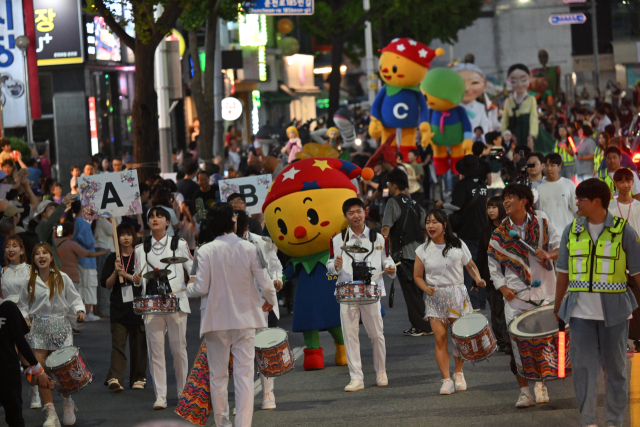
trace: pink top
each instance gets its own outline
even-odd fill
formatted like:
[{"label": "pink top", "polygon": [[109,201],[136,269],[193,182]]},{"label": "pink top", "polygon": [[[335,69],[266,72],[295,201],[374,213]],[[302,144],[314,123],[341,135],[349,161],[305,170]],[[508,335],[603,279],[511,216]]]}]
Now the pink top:
[{"label": "pink top", "polygon": [[296,154],[301,151],[302,151],[302,144],[300,138],[295,138],[289,140],[286,145],[285,148],[290,150],[288,158],[288,163],[290,163],[295,160],[296,160]]}]

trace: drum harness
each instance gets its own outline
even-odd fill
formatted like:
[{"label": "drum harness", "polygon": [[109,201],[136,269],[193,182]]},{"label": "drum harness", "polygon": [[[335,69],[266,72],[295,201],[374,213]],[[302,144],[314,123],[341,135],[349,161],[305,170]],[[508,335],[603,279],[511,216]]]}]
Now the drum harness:
[{"label": "drum harness", "polygon": [[[162,295],[166,295],[167,291],[171,289],[169,281],[172,279],[165,276],[159,279],[148,279],[148,284],[151,284],[151,290],[155,286],[156,293],[154,294],[149,292],[148,295],[160,295],[159,291],[162,291]],[[148,254],[152,249],[152,243],[151,245],[152,235],[145,238],[143,245],[143,249],[145,253],[145,263],[153,269],[157,268],[148,261]],[[170,248],[174,257],[180,240],[179,236],[175,235],[171,237]],[[174,277],[177,277],[177,271],[174,264]],[[163,247],[163,252],[166,245],[166,243]]]},{"label": "drum harness", "polygon": [[[377,239],[377,231],[370,229],[369,240],[371,244],[371,250],[367,254],[361,261],[366,261],[369,256],[374,252],[375,248],[375,243]],[[368,270],[365,274],[364,269],[367,267],[358,267],[358,277],[361,273],[365,276],[365,280],[361,281],[370,282],[371,280],[371,270]],[[347,233],[350,228],[347,228],[341,232],[342,239],[343,241],[343,245],[346,245],[345,237],[347,237]],[[352,266],[355,267],[353,264],[354,263],[360,262],[351,255],[346,250],[346,254],[352,259]],[[356,246],[361,246],[361,241],[359,236],[356,241]],[[355,273],[356,268],[353,268],[354,280],[360,280],[355,278],[356,274]]]}]

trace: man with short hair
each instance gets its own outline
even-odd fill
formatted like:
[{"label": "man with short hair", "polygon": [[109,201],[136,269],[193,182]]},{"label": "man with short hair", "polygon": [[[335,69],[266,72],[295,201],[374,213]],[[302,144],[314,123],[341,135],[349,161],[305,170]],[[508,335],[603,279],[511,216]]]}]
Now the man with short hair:
[{"label": "man with short hair", "polygon": [[537,186],[538,196],[537,209],[542,211],[546,214],[557,230],[563,230],[575,217],[577,211],[577,207],[575,203],[575,185],[572,180],[565,178],[561,176],[562,162],[562,156],[557,153],[550,153],[544,157],[544,164],[546,175],[542,182]]},{"label": "man with short hair", "polygon": [[195,193],[199,190],[199,186],[194,180],[198,171],[198,165],[194,162],[187,162],[184,167],[185,176],[177,182],[177,188],[178,192],[182,194],[185,200],[194,200]]},{"label": "man with short hair", "polygon": [[210,179],[208,174],[206,171],[200,170],[197,175],[197,180],[199,187],[194,196],[194,200],[201,198],[203,201],[205,208],[208,209],[214,205],[216,201],[216,196],[219,188],[217,184],[213,185],[210,184]]},{"label": "man with short hair", "polygon": [[112,166],[113,172],[119,172],[123,171],[123,164],[121,159],[119,158],[114,158],[112,161]]},{"label": "man with short hair", "polygon": [[[495,288],[503,294],[505,301],[504,311],[507,325],[519,314],[525,311],[545,304],[552,299],[555,292],[556,279],[552,260],[557,258],[560,236],[551,222],[533,211],[534,196],[530,187],[524,184],[508,184],[502,192],[503,204],[508,217],[493,232],[488,249],[490,274]],[[534,401],[529,389],[528,380],[518,375],[518,368],[514,354],[511,354],[511,371],[515,375],[520,388],[520,394],[516,404],[517,409],[532,406]],[[537,382],[534,388],[535,396],[535,403],[544,403],[549,401],[548,391],[542,382]],[[532,287],[534,280],[540,280],[541,286]],[[510,234],[514,230],[520,239],[513,239]],[[530,252],[522,242],[535,249],[535,253]]]},{"label": "man with short hair", "polygon": [[543,167],[544,160],[544,156],[540,153],[536,152],[532,152],[526,156],[526,166],[527,170],[528,178],[531,183],[531,187],[534,189],[542,182],[544,166]]},{"label": "man with short hair", "polygon": [[[598,171],[598,178],[606,183],[610,190],[612,201],[615,196],[615,192],[616,190],[613,179],[615,172],[621,168],[622,153],[621,153],[620,149],[614,146],[610,146],[605,150],[604,155],[607,162],[607,166],[605,169]],[[640,200],[640,181],[636,172],[630,171],[633,174],[634,180],[631,190],[631,194],[634,199]]]},{"label": "man with short hair", "polygon": [[413,272],[416,255],[414,250],[424,242],[426,231],[426,215],[423,209],[404,192],[408,187],[408,177],[400,168],[394,168],[388,175],[388,186],[390,197],[385,208],[381,234],[390,239],[392,253],[395,261],[401,263],[398,267],[398,277],[407,306],[409,320],[412,326],[402,333],[415,337],[433,334],[430,323],[424,319],[425,313],[424,294],[413,281]]},{"label": "man with short hair", "polygon": [[133,157],[129,155],[127,155],[124,160],[126,170],[131,170],[134,168],[134,164]]},{"label": "man with short hair", "polygon": [[[247,208],[245,196],[239,193],[233,193],[227,197],[227,201],[233,208],[235,210],[241,210],[246,212]],[[248,220],[249,226],[249,231],[254,234],[262,236],[263,235],[261,223],[256,219],[252,217],[247,213],[249,216]]]},{"label": "man with short hair", "polygon": [[[364,202],[357,198],[350,198],[343,203],[342,210],[349,227],[344,235],[338,233],[332,238],[330,252],[331,256],[326,266],[329,274],[338,276],[338,283],[353,281],[353,261],[369,261],[372,267],[371,275],[384,272],[393,280],[397,274],[393,259],[389,255],[387,242],[385,237],[368,228],[365,224]],[[352,392],[364,389],[362,366],[360,355],[359,332],[359,322],[361,318],[366,331],[372,342],[374,366],[376,373],[376,382],[378,386],[388,386],[388,379],[386,373],[386,352],[380,301],[374,304],[361,305],[357,303],[353,304],[340,304],[340,316],[351,382],[345,387],[345,391]],[[358,244],[367,250],[368,254],[349,253],[343,254],[340,248],[346,244],[351,245]],[[383,278],[379,276],[374,282],[378,287],[380,298],[386,295]],[[335,258],[333,254],[341,254]]]},{"label": "man with short hair", "polygon": [[[86,318],[85,321],[90,322],[100,320],[100,318],[93,313],[93,308],[97,303],[97,296],[98,278],[96,258],[92,257],[83,257],[78,259],[78,268],[80,280],[80,286],[78,290],[85,305]],[[95,239],[90,224],[82,218],[81,209],[81,200],[76,200],[71,203],[71,208],[74,218],[75,231],[72,240],[79,244],[84,249],[91,252],[95,252]]]},{"label": "man with short hair", "polygon": [[[168,211],[159,205],[150,209],[148,215],[148,223],[151,233],[142,244],[137,245],[135,249],[135,273],[133,278],[136,286],[142,286],[142,295],[155,295],[161,293],[163,285],[169,288],[163,290],[166,294],[182,290],[185,286],[185,271],[192,272],[193,259],[186,241],[177,237],[170,238],[166,232],[170,224],[171,217]],[[175,374],[178,397],[185,387],[188,371],[188,361],[186,347],[187,314],[191,312],[186,292],[176,293],[178,301],[179,311],[174,313],[157,313],[144,315],[145,328],[149,358],[149,366],[153,381],[156,398],[154,410],[166,409],[167,405],[166,363],[165,356],[165,332],[168,336]],[[157,279],[146,279],[141,276],[155,269],[171,269],[170,275]],[[161,259],[175,257],[187,258],[186,262],[179,264],[164,264]]]},{"label": "man with short hair", "polygon": [[71,193],[72,194],[77,194],[79,193],[78,184],[78,179],[82,174],[82,172],[79,166],[73,165],[71,168],[71,173],[72,177],[70,181]]},{"label": "man with short hair", "polygon": [[[597,423],[598,377],[600,370],[604,371],[605,389],[605,426],[622,426],[629,398],[626,353],[629,323],[632,313],[638,306],[628,284],[640,285],[640,238],[624,218],[615,218],[607,211],[611,198],[609,187],[601,180],[591,178],[582,182],[576,189],[579,217],[566,227],[562,235],[557,265],[558,273],[554,312],[563,321],[571,325],[571,359],[574,389],[582,426],[595,427]],[[615,255],[610,249],[615,247]]]},{"label": "man with short hair", "polygon": [[227,390],[229,378],[228,369],[230,352],[233,356],[233,368],[236,408],[235,426],[250,426],[252,422],[254,398],[254,388],[253,384],[255,349],[254,345],[256,329],[267,328],[264,312],[271,311],[277,303],[276,292],[273,282],[268,278],[266,269],[261,267],[256,248],[252,243],[243,240],[236,235],[236,218],[230,203],[220,203],[213,206],[210,210],[214,234],[218,236],[215,240],[198,248],[197,255],[197,269],[195,282],[187,285],[187,297],[204,297],[201,313],[200,334],[205,337],[210,375],[211,398],[216,426],[230,426]]}]

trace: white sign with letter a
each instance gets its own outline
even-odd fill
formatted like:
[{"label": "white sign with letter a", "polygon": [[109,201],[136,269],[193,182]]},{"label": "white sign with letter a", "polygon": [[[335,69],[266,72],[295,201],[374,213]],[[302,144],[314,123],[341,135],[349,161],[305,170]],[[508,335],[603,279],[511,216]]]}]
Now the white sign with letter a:
[{"label": "white sign with letter a", "polygon": [[79,189],[81,197],[83,218],[88,221],[100,218],[106,218],[139,214],[143,212],[140,199],[139,183],[136,170],[127,170],[121,172],[105,173],[97,175],[79,177]]},{"label": "white sign with letter a", "polygon": [[221,201],[226,202],[229,196],[234,193],[242,194],[245,198],[247,207],[246,211],[250,214],[257,214],[262,213],[262,206],[265,200],[272,182],[272,178],[270,174],[254,176],[240,178],[220,180],[219,185]]}]

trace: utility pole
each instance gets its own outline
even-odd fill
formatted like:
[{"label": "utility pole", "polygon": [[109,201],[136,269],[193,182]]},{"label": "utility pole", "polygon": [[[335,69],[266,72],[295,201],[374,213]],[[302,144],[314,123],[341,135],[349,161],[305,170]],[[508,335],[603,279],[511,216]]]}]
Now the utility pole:
[{"label": "utility pole", "polygon": [[[368,85],[368,96],[369,108],[371,108],[376,96],[376,91],[378,86],[377,77],[375,73],[372,40],[372,31],[371,22],[367,20],[365,23],[365,52],[366,56],[365,60]],[[370,8],[370,0],[363,0],[363,5],[364,13],[368,12]]]},{"label": "utility pole", "polygon": [[[162,173],[168,173],[172,172],[172,148],[169,93],[170,92],[168,70],[168,58],[167,43],[164,37],[156,49],[155,56],[154,76],[155,78],[155,87],[157,95],[158,115],[160,159],[160,168]],[[160,17],[164,9],[162,5],[158,5],[155,11],[155,16]]]},{"label": "utility pole", "polygon": [[[596,0],[591,0],[591,15],[592,37],[593,48],[594,62],[594,88],[599,91],[600,64],[599,63],[598,40],[597,25]],[[595,96],[595,90],[594,93]]]},{"label": "utility pole", "polygon": [[[222,71],[222,57],[221,55],[223,42],[222,37],[224,33],[222,28],[226,29],[226,22],[219,18],[217,28],[217,32],[215,40],[214,69],[213,101],[214,105],[214,126],[213,157],[219,156],[224,157],[224,122],[221,111],[222,101],[224,97],[224,77]],[[226,47],[229,41],[224,40]]]}]

